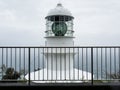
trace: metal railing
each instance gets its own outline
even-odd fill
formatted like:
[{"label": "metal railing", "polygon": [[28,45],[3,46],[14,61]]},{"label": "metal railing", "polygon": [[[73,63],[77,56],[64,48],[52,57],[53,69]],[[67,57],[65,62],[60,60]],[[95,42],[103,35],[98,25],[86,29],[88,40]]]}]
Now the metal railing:
[{"label": "metal railing", "polygon": [[91,83],[89,84],[93,85],[96,83],[112,82],[116,81],[120,82],[120,46],[96,46],[84,47],[80,46],[82,47],[0,47],[0,68],[1,66],[0,73],[0,81],[3,82],[15,82],[13,81],[19,82],[26,83],[31,86],[31,83]]}]

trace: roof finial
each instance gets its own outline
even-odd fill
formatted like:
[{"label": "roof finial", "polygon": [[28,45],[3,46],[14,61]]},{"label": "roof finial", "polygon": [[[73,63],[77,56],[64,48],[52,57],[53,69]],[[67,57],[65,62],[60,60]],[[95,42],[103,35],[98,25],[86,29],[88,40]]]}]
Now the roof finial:
[{"label": "roof finial", "polygon": [[61,7],[63,5],[60,3],[58,3],[57,6]]},{"label": "roof finial", "polygon": [[61,1],[62,0],[59,0],[59,3],[56,5],[61,7],[62,6]]}]

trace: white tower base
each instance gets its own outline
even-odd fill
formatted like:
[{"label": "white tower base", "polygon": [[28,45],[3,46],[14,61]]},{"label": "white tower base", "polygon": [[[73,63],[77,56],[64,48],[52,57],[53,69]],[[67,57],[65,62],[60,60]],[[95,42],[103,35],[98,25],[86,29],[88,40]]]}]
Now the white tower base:
[{"label": "white tower base", "polygon": [[[46,46],[50,48],[48,48],[44,49],[43,56],[44,54],[46,62],[46,66],[45,68],[38,71],[32,72],[30,74],[30,80],[32,80],[32,82],[37,83],[81,83],[85,81],[87,82],[92,79],[91,75],[93,75],[89,72],[84,71],[76,69],[73,67],[74,63],[73,64],[74,60],[74,57],[77,52],[74,51],[74,48],[67,48],[68,47],[73,47],[74,45],[73,37],[64,37],[59,36],[57,37],[46,37],[47,41],[46,42]],[[29,79],[29,74],[28,73],[25,77],[28,81]],[[65,46],[66,48],[64,48]]]},{"label": "white tower base", "polygon": [[[32,80],[32,82],[37,83],[81,83],[85,81],[85,82],[89,82],[87,81],[91,80],[91,73],[84,71],[76,69],[74,69],[71,71],[72,70],[68,71],[69,70],[65,71],[59,71],[53,70],[53,71],[45,69],[41,69],[41,70],[35,72],[31,72],[30,75],[31,79],[30,77],[30,80]],[[28,73],[25,77],[28,81],[29,79],[29,74]]]}]

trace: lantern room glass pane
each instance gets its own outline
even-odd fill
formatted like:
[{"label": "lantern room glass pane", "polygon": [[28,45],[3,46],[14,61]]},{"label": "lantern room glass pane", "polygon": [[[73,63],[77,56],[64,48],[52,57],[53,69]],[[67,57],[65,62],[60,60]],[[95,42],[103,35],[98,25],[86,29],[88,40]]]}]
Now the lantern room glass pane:
[{"label": "lantern room glass pane", "polygon": [[[64,22],[66,24],[67,28],[67,30],[65,34],[64,35],[60,34],[63,36],[73,36],[73,17],[68,16],[64,16],[56,15],[57,16],[52,16],[46,17],[46,33],[45,31],[47,37],[48,36],[55,36],[55,34],[52,30],[52,25],[55,23],[63,23]],[[60,28],[62,28],[61,25],[56,25]]]}]

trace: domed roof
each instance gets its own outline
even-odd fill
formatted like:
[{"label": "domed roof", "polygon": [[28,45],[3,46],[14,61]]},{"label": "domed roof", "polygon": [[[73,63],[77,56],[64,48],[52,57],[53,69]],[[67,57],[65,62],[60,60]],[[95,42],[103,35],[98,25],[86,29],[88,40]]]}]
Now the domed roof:
[{"label": "domed roof", "polygon": [[47,16],[59,15],[63,15],[72,16],[71,12],[63,7],[61,3],[58,3],[56,7],[54,9],[50,10]]}]

